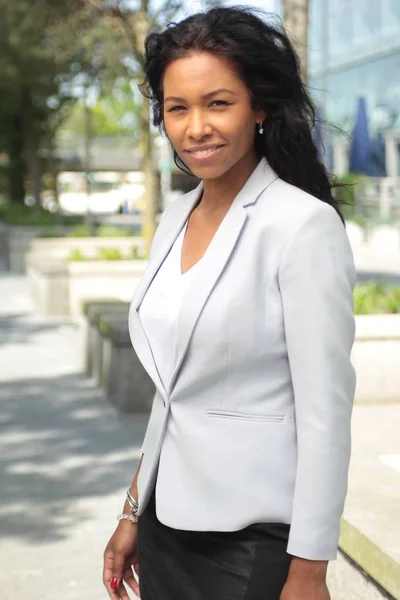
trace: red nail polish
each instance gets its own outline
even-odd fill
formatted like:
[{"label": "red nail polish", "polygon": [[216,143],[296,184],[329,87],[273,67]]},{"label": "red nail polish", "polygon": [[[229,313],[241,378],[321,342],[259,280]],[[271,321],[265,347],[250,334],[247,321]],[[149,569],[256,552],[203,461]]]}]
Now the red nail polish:
[{"label": "red nail polish", "polygon": [[117,578],[115,577],[113,577],[111,581],[111,587],[114,591],[117,587]]}]

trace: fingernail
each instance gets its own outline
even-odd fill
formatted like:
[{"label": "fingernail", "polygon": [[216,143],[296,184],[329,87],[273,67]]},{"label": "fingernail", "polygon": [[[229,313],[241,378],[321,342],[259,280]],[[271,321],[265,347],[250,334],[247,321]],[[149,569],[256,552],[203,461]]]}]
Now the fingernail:
[{"label": "fingernail", "polygon": [[111,581],[111,587],[114,591],[117,587],[117,578],[115,577],[113,577]]}]

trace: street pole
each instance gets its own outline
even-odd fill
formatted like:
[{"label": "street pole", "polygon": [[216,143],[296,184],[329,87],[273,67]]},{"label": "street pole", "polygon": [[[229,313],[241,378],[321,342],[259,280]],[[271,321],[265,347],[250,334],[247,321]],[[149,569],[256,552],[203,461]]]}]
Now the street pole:
[{"label": "street pole", "polygon": [[328,92],[327,87],[328,83],[327,74],[329,66],[329,4],[328,0],[322,0],[322,33],[323,37],[322,48],[322,105],[323,115],[322,115],[324,122],[322,125],[322,139],[325,152],[325,163],[327,164],[328,141],[327,122],[327,104]]},{"label": "street pole", "polygon": [[309,0],[282,0],[283,14],[283,22],[286,30],[292,38],[292,42],[298,55],[299,55],[301,67],[301,73],[303,81],[307,84],[307,66],[308,36],[308,22]]},{"label": "street pole", "polygon": [[87,77],[84,86],[84,113],[85,117],[84,154],[84,161],[86,190],[87,208],[85,215],[85,224],[89,237],[93,237],[94,233],[93,220],[90,206],[91,192],[91,112],[89,104],[88,95],[89,81]]},{"label": "street pole", "polygon": [[160,183],[162,206],[162,210],[165,210],[168,204],[172,186],[172,161],[170,155],[169,149],[169,145],[164,137],[160,137],[159,140],[159,161],[160,179]]},{"label": "street pole", "polygon": [[[156,181],[154,172],[153,149],[153,145],[152,134],[150,124],[150,100],[144,96],[142,100],[141,129],[142,168],[144,175],[144,196],[143,233],[146,255],[148,256],[156,227]],[[146,0],[142,0],[141,8],[136,15],[135,21],[136,31],[137,49],[139,53],[144,54],[144,41],[149,32],[149,18],[147,14],[147,5]]]}]

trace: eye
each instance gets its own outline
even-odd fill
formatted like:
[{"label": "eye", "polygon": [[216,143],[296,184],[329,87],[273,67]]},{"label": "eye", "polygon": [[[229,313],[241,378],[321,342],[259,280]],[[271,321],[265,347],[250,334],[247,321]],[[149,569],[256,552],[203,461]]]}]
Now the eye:
[{"label": "eye", "polygon": [[219,100],[215,100],[217,101],[213,101],[212,104],[213,104],[217,103],[221,105],[221,104],[224,105],[229,105],[229,103],[225,101]]},{"label": "eye", "polygon": [[[215,100],[209,105],[212,106],[213,104],[222,105],[228,105],[231,104],[226,101],[219,100]],[[177,105],[179,106],[175,106],[168,110],[167,112],[178,112],[176,111],[186,108],[182,106]]]}]

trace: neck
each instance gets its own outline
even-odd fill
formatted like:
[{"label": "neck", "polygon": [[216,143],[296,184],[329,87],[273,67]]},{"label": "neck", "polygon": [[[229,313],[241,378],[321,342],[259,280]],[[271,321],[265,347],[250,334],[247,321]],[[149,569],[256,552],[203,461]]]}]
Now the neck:
[{"label": "neck", "polygon": [[197,211],[207,214],[215,213],[222,209],[227,210],[237,195],[259,163],[261,158],[257,153],[244,157],[229,170],[220,177],[213,179],[203,179],[203,191],[201,199],[197,207]]}]

